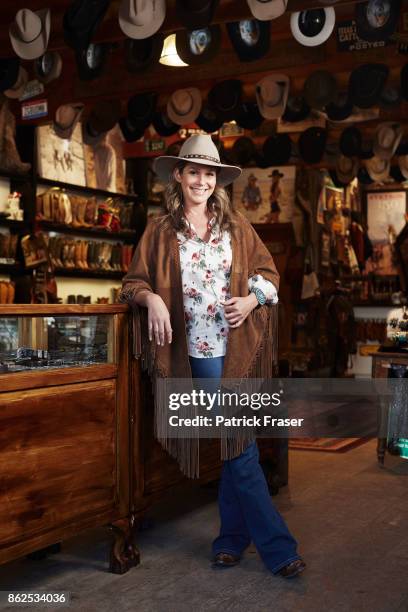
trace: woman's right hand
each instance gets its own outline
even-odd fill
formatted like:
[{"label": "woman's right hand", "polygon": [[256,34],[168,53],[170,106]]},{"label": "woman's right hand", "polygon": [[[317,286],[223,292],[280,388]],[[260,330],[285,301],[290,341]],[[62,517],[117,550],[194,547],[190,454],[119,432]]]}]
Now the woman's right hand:
[{"label": "woman's right hand", "polygon": [[172,340],[172,331],[169,312],[163,300],[159,295],[153,293],[146,296],[146,305],[148,309],[148,330],[149,340],[152,341],[153,335],[157,345],[164,346],[166,339],[169,344]]}]

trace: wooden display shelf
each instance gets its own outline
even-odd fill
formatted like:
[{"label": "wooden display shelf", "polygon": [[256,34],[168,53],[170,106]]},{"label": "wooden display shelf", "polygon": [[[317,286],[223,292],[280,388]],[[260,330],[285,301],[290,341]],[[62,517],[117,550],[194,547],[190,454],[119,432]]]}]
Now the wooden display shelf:
[{"label": "wooden display shelf", "polygon": [[134,242],[137,233],[136,230],[126,230],[118,232],[113,232],[99,228],[89,227],[91,228],[81,227],[74,227],[69,225],[42,220],[37,220],[36,223],[38,223],[43,230],[58,232],[58,233],[73,234],[90,237],[101,237],[105,239],[116,240],[120,240]]},{"label": "wooden display shelf", "polygon": [[28,230],[29,226],[29,224],[28,223],[24,221],[20,221],[9,219],[4,218],[0,216],[0,227],[6,227],[12,230]]},{"label": "wooden display shelf", "polygon": [[106,190],[84,186],[77,185],[54,180],[41,177],[37,177],[37,185],[41,185],[41,184],[53,187],[59,187],[63,189],[80,192],[85,192],[89,194],[99,195],[106,197],[111,197],[123,199],[129,201],[136,201],[137,197],[137,194],[127,194],[112,192]]},{"label": "wooden display shelf", "polygon": [[56,276],[73,277],[82,278],[105,279],[114,279],[121,280],[125,276],[126,272],[114,270],[87,270],[72,268],[55,268],[54,272]]}]

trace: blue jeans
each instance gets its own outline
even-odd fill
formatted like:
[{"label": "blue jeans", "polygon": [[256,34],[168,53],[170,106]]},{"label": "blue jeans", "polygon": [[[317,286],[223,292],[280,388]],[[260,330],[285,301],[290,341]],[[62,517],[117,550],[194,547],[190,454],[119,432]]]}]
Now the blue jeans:
[{"label": "blue jeans", "polygon": [[[274,573],[292,561],[300,558],[297,552],[297,543],[289,531],[285,521],[276,509],[271,499],[265,477],[259,462],[259,452],[256,442],[252,442],[241,455],[223,463],[219,491],[220,534],[212,544],[213,555],[222,552],[240,556],[249,545],[253,541],[266,567]],[[216,391],[222,374],[224,358],[190,358],[193,378],[212,378],[211,385]]]}]

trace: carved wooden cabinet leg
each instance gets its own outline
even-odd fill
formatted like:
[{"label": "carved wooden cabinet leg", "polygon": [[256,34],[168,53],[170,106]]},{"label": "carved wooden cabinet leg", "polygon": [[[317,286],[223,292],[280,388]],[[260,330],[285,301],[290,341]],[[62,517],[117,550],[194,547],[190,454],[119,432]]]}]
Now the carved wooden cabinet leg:
[{"label": "carved wooden cabinet leg", "polygon": [[111,548],[110,557],[110,572],[117,574],[124,574],[132,567],[137,566],[140,562],[140,554],[135,542],[136,542],[137,523],[134,515],[130,515],[129,519],[123,519],[108,526],[114,535],[114,541]]}]

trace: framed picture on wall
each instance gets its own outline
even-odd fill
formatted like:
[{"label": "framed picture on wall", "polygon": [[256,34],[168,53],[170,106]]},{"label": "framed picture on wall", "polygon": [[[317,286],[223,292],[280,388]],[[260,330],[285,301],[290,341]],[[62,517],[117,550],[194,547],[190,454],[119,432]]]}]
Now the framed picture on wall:
[{"label": "framed picture on wall", "polygon": [[292,221],[295,193],[295,176],[296,170],[294,166],[284,166],[282,167],[272,167],[264,169],[256,168],[245,168],[239,178],[233,183],[233,198],[234,208],[244,214],[251,223],[287,223]]},{"label": "framed picture on wall", "polygon": [[86,186],[86,166],[82,136],[81,126],[79,122],[75,128],[73,133],[71,139],[63,139],[56,135],[51,124],[36,127],[37,158],[37,165],[38,173],[40,177],[73,184],[82,186]]},{"label": "framed picture on wall", "polygon": [[373,247],[373,253],[366,263],[366,273],[372,272],[379,275],[394,275],[398,274],[395,253],[395,247],[398,236],[406,224],[407,204],[407,198],[406,191],[400,190],[388,190],[386,191],[374,191],[366,193],[366,213],[368,232],[368,236],[372,243]]}]

